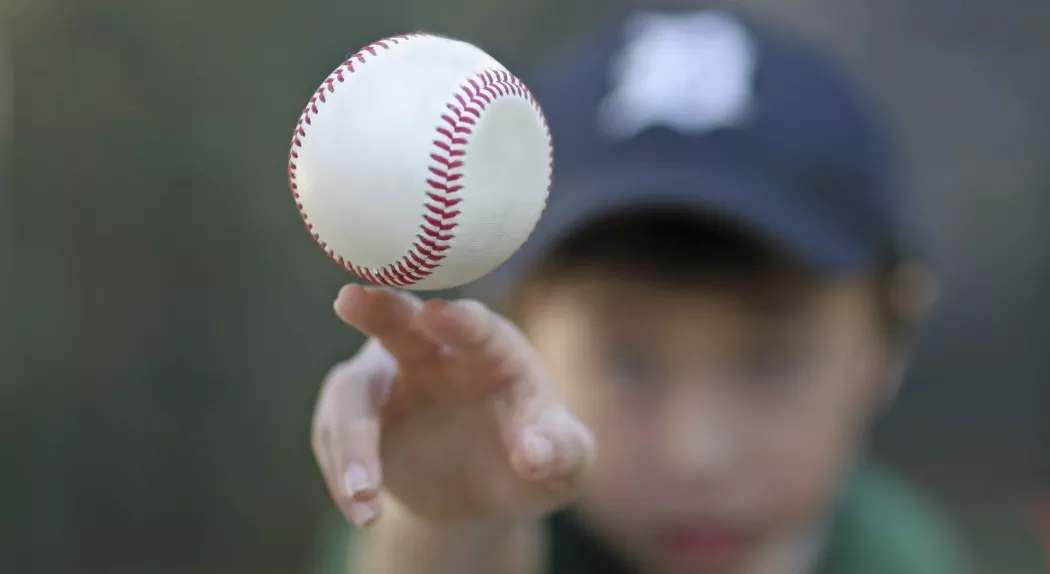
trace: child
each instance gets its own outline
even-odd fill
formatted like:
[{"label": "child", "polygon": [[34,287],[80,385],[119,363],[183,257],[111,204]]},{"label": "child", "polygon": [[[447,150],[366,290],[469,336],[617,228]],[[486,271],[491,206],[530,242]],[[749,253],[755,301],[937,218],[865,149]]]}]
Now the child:
[{"label": "child", "polygon": [[928,299],[928,284],[905,248],[901,199],[876,128],[829,63],[792,39],[725,11],[639,13],[576,46],[537,92],[552,127],[559,167],[547,214],[523,250],[478,287],[498,312],[473,301],[423,301],[390,290],[353,285],[342,288],[334,305],[339,318],[372,338],[355,357],[331,371],[318,402],[313,447],[332,495],[345,517],[361,528],[348,551],[349,533],[341,532],[332,570],[365,574],[502,573],[960,574],[968,571],[947,529],[925,503],[900,482],[864,461],[864,437],[872,421],[890,402],[901,379],[909,336]]}]

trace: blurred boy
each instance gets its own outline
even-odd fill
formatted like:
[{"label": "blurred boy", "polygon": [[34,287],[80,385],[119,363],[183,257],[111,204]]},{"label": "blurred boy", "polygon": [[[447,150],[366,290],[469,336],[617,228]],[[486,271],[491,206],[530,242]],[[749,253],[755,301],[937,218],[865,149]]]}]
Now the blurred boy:
[{"label": "blurred boy", "polygon": [[788,37],[722,11],[635,14],[612,29],[582,40],[536,88],[552,126],[559,168],[547,214],[525,248],[501,270],[476,287],[503,315],[472,301],[423,301],[384,289],[346,286],[334,304],[339,318],[372,338],[354,358],[331,371],[317,406],[314,449],[334,500],[361,534],[340,533],[333,570],[371,574],[616,572],[774,574],[823,573],[961,574],[967,569],[939,518],[907,487],[863,462],[863,440],[871,422],[892,399],[902,376],[909,335],[926,302],[927,286],[903,243],[902,203],[878,129],[828,62]]}]

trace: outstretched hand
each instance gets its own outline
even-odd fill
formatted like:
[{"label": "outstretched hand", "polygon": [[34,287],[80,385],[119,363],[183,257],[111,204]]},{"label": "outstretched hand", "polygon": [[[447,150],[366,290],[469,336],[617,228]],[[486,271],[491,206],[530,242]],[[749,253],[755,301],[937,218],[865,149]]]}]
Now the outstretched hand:
[{"label": "outstretched hand", "polygon": [[326,379],[317,404],[313,428],[313,449],[333,499],[350,521],[361,527],[373,523],[381,514],[379,494],[384,489],[413,514],[430,521],[480,520],[494,517],[539,514],[570,501],[580,477],[596,455],[591,432],[566,409],[556,388],[521,331],[504,318],[474,301],[421,301],[411,295],[380,287],[348,285],[341,289],[333,307],[341,320],[371,338],[353,358],[333,368]]}]

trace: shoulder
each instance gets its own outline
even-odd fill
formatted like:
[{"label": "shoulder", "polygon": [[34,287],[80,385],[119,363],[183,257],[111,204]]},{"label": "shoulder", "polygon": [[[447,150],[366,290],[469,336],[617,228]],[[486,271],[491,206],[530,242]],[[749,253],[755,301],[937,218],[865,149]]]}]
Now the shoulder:
[{"label": "shoulder", "polygon": [[914,486],[886,468],[866,462],[855,473],[845,491],[835,517],[829,539],[823,574],[882,572],[895,572],[899,574],[968,574],[973,569],[962,542],[954,526],[934,503]]}]

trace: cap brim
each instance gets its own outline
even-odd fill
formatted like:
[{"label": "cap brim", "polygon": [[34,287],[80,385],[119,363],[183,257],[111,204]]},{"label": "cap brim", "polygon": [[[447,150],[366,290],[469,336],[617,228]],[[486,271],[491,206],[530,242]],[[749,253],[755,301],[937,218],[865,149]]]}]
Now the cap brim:
[{"label": "cap brim", "polygon": [[638,209],[665,209],[721,219],[738,226],[817,272],[824,274],[840,274],[871,267],[882,254],[879,246],[862,232],[836,217],[830,205],[812,199],[801,201],[807,192],[788,188],[782,183],[747,170],[712,168],[669,169],[665,166],[634,166],[607,171],[569,182],[553,191],[546,211],[529,241],[507,266],[512,269],[523,267],[569,236],[602,219]]}]

